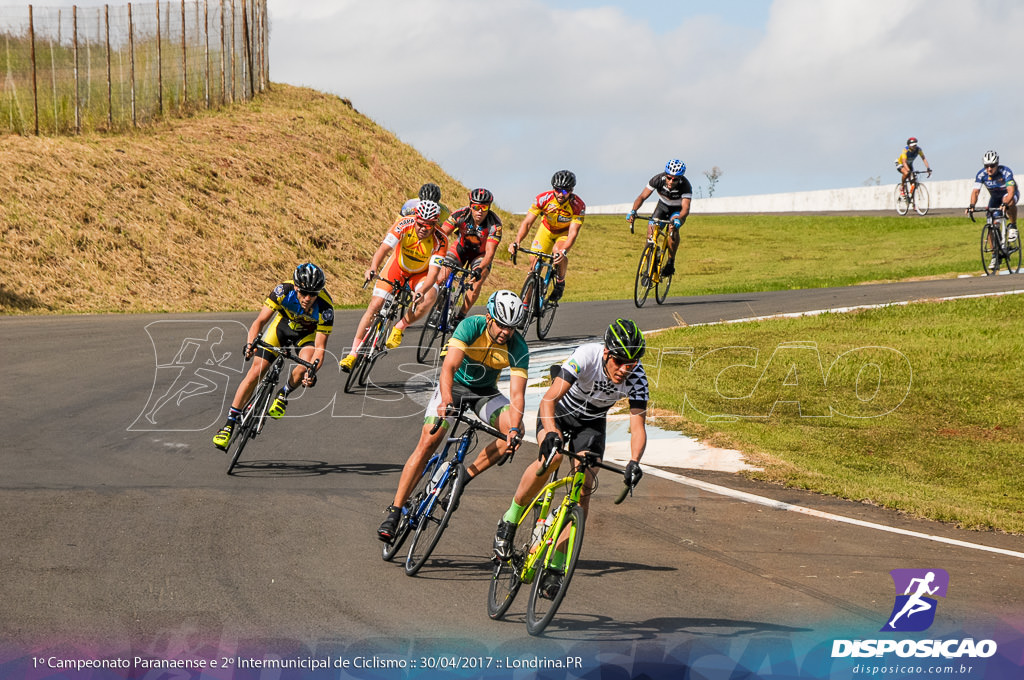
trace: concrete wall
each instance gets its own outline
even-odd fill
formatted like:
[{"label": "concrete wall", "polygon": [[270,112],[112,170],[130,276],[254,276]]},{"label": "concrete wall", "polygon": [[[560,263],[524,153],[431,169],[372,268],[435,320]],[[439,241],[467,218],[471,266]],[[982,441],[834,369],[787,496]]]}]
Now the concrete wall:
[{"label": "concrete wall", "polygon": [[[895,183],[884,185],[790,193],[753,195],[749,196],[694,199],[691,204],[691,214],[712,213],[824,212],[831,211],[895,211],[894,194]],[[943,209],[966,208],[974,185],[973,179],[938,181],[925,181],[930,197],[930,210]],[[631,203],[597,206],[587,206],[587,214],[627,214],[632,207]],[[649,214],[656,204],[656,199],[653,195],[640,210],[640,214]],[[982,190],[978,203],[983,204],[987,203],[988,191]]]}]

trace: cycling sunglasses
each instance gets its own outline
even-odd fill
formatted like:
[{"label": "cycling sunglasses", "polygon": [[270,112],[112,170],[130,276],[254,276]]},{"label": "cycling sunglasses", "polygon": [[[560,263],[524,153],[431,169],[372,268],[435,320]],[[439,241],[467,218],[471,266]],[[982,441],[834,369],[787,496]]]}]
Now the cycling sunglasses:
[{"label": "cycling sunglasses", "polygon": [[491,207],[487,204],[474,203],[469,205],[472,210],[483,211],[488,211]]}]

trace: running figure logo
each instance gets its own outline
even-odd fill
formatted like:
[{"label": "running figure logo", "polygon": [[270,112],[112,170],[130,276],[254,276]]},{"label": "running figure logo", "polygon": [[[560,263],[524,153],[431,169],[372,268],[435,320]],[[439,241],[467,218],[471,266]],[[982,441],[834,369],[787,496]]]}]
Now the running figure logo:
[{"label": "running figure logo", "polygon": [[920,632],[930,627],[934,621],[938,601],[932,596],[945,597],[949,582],[949,575],[944,569],[895,569],[890,572],[897,592],[892,612],[887,623],[880,631]]}]

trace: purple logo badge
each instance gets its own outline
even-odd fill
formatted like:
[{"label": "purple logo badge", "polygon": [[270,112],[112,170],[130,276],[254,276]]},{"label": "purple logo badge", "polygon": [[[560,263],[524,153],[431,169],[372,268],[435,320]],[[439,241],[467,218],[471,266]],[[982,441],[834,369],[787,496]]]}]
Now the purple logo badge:
[{"label": "purple logo badge", "polygon": [[945,597],[949,583],[949,575],[944,569],[895,569],[890,572],[894,582],[896,593],[893,609],[888,621],[880,631],[919,632],[928,629],[934,621],[937,605],[936,597]]}]

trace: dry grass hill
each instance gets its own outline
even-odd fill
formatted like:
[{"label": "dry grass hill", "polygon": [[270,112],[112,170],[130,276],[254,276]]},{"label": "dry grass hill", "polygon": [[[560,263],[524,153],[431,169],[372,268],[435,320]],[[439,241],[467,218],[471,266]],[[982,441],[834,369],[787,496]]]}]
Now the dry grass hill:
[{"label": "dry grass hill", "polygon": [[[289,275],[296,263],[310,259],[326,268],[329,288],[338,305],[363,304],[368,297],[358,277],[403,203],[426,180],[440,184],[444,201],[454,209],[464,204],[467,189],[339,97],[285,85],[276,85],[254,102],[180,119],[168,119],[131,134],[51,138],[11,136],[0,138],[0,314],[255,310],[272,284]],[[523,276],[504,261],[496,264],[491,283],[517,287]],[[508,226],[513,218],[499,211]]]}]

